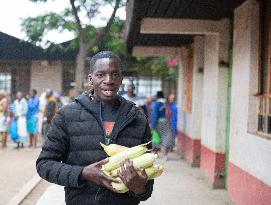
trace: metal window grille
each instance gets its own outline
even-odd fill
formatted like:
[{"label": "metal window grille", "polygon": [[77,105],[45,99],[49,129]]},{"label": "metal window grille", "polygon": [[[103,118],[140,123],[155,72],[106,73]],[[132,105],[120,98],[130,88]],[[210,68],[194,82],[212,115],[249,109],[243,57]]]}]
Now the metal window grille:
[{"label": "metal window grille", "polygon": [[11,89],[11,74],[9,73],[0,73],[0,90],[4,90],[10,93]]}]

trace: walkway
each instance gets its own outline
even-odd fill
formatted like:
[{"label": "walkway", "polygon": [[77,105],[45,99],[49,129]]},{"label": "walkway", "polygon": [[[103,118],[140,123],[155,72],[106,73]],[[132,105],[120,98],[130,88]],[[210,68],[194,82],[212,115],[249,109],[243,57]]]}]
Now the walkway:
[{"label": "walkway", "polygon": [[26,148],[18,150],[13,148],[15,145],[11,143],[8,144],[8,148],[4,149],[0,148],[0,201],[0,205],[5,205],[14,195],[18,193],[22,188],[36,173],[35,163],[39,153],[41,149],[32,149]]},{"label": "walkway", "polygon": [[[174,205],[230,205],[234,204],[230,200],[226,190],[214,190],[208,187],[207,183],[203,179],[203,177],[200,173],[199,169],[195,168],[191,168],[185,161],[181,160],[177,154],[173,153],[170,157],[171,159],[166,162],[159,160],[158,163],[160,164],[164,164],[165,168],[165,171],[163,175],[155,180],[154,192],[151,198],[148,201],[140,203],[143,205],[163,205],[167,204]],[[64,205],[64,193],[63,188],[56,185],[50,185],[38,201],[37,205],[46,205],[50,204],[59,205]]]}]

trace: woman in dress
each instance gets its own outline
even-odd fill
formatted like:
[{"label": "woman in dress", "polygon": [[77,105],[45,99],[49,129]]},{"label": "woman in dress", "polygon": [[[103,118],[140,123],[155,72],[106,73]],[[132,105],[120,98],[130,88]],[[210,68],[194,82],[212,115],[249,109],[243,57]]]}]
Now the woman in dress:
[{"label": "woman in dress", "polygon": [[8,103],[6,98],[6,94],[4,90],[1,90],[0,93],[0,131],[2,139],[2,148],[6,148],[7,146],[7,129],[8,125],[7,121],[8,109]]},{"label": "woman in dress", "polygon": [[164,159],[168,161],[168,153],[172,148],[174,144],[174,137],[172,132],[172,128],[170,122],[166,117],[166,100],[164,99],[164,95],[162,91],[158,91],[157,94],[157,99],[152,108],[152,129],[156,130],[160,136],[161,138],[161,142],[160,147],[162,151]]},{"label": "woman in dress", "polygon": [[169,95],[167,104],[166,105],[166,117],[169,121],[171,125],[172,131],[174,138],[174,143],[172,147],[171,148],[172,151],[174,146],[175,146],[175,142],[177,134],[177,126],[178,114],[178,110],[177,105],[175,101],[176,101],[175,95],[174,94],[170,94],[172,95]]},{"label": "woman in dress", "polygon": [[23,148],[26,143],[27,135],[27,117],[26,119],[28,109],[28,105],[26,100],[23,96],[23,94],[22,92],[18,92],[16,96],[17,99],[15,100],[14,105],[14,113],[15,117],[17,120],[17,131],[18,137],[17,144],[17,148]]}]

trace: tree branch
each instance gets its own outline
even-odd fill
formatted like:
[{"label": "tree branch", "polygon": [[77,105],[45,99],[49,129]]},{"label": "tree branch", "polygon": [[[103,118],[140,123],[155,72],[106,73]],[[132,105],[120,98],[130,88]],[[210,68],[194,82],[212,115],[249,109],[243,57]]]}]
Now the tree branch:
[{"label": "tree branch", "polygon": [[102,46],[103,48],[103,42],[111,27],[114,21],[116,14],[117,11],[120,5],[121,0],[116,0],[114,8],[112,13],[106,25],[102,30],[98,31],[96,39],[96,44]]},{"label": "tree branch", "polygon": [[111,26],[112,25],[115,18],[116,13],[120,5],[121,0],[116,0],[116,1],[113,12],[112,13],[110,18],[107,23],[107,24],[104,29],[104,34],[106,35]]},{"label": "tree branch", "polygon": [[85,34],[84,34],[80,19],[79,17],[77,8],[75,6],[75,0],[70,0],[70,3],[72,7],[72,11],[75,18],[78,31],[80,36],[82,37],[83,41],[86,41]]}]

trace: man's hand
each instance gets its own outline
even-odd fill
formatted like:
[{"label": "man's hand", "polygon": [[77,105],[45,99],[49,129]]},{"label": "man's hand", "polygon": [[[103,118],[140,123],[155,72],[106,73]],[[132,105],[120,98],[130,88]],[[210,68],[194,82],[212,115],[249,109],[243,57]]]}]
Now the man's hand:
[{"label": "man's hand", "polygon": [[111,183],[114,182],[119,183],[119,180],[113,178],[109,176],[108,176],[101,170],[102,166],[108,162],[108,158],[101,161],[91,164],[84,168],[81,175],[81,179],[89,181],[94,183],[98,185],[101,185],[114,192],[119,193],[119,191],[118,191],[112,187]]},{"label": "man's hand", "polygon": [[128,189],[136,194],[142,194],[146,192],[145,188],[148,178],[144,168],[142,169],[138,172],[134,169],[132,160],[127,159],[121,163],[121,171],[118,170],[118,174],[122,180],[125,185],[126,185]]}]

